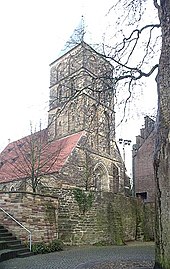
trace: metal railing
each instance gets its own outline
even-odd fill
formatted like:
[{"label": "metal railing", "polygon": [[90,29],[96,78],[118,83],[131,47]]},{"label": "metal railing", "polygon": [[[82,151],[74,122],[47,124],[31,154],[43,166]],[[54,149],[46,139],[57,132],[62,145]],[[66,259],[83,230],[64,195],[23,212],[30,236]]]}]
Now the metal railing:
[{"label": "metal railing", "polygon": [[29,233],[29,248],[31,252],[32,240],[32,236],[30,231],[23,225],[12,216],[2,208],[0,206],[0,210],[2,211],[13,220],[20,226],[24,229]]}]

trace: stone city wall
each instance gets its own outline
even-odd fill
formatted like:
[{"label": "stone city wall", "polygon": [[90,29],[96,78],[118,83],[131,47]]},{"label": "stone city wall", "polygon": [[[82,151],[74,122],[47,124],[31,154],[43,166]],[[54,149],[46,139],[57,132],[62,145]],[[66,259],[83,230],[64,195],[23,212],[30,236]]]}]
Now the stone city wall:
[{"label": "stone city wall", "polygon": [[[131,197],[126,197],[120,194],[107,193],[101,192],[91,192],[89,197],[89,192],[75,192],[75,189],[61,189],[53,189],[50,195],[41,195],[28,193],[6,192],[0,192],[0,199],[1,207],[18,220],[23,225],[32,232],[32,238],[33,242],[47,242],[57,238],[61,239],[66,245],[106,244],[123,244],[127,241],[137,240],[153,240],[154,222],[154,213],[152,204],[145,205],[138,199]],[[2,224],[24,241],[28,241],[28,234],[24,230],[1,211],[0,212],[0,224]]]},{"label": "stone city wall", "polygon": [[61,189],[55,191],[59,198],[58,225],[59,237],[66,245],[77,245],[101,243],[122,244],[127,241],[138,240],[154,240],[154,221],[153,205],[151,204],[147,205],[147,211],[142,201],[132,197],[126,197],[120,194],[93,192],[93,199],[91,207],[85,212],[81,212],[79,203],[82,199],[80,198],[78,203],[75,198],[74,190],[65,190]]},{"label": "stone city wall", "polygon": [[[31,231],[32,237],[32,242],[38,242],[42,241],[47,242],[57,238],[58,234],[57,219],[58,199],[53,196],[41,195],[29,193],[19,192],[0,192],[0,207],[4,209],[8,213],[12,216],[24,226]],[[4,225],[6,228],[19,238],[28,243],[28,233],[14,221],[1,210],[0,211],[0,224]]]}]

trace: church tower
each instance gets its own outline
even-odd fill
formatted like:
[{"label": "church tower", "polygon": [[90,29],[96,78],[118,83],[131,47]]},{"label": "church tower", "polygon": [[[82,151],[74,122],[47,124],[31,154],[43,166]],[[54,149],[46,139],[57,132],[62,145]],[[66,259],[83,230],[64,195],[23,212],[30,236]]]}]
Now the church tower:
[{"label": "church tower", "polygon": [[113,141],[115,140],[115,129],[114,106],[114,93],[112,77],[113,66],[101,55],[83,41],[81,42],[68,51],[62,56],[50,64],[50,92],[49,115],[49,139],[52,140],[67,136],[80,131],[85,130],[87,134],[89,144],[92,149],[99,150],[108,154],[110,154]]}]

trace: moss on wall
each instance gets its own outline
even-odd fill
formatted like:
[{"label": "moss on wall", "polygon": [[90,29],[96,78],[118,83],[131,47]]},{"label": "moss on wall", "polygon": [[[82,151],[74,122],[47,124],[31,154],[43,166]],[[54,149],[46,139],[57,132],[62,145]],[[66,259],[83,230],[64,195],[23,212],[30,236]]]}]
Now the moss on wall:
[{"label": "moss on wall", "polygon": [[[74,196],[74,190],[62,190],[56,191],[59,198],[59,236],[66,244],[71,245],[96,244],[98,243],[107,244],[115,244],[119,245],[123,244],[127,241],[135,240],[136,238],[137,230],[141,240],[141,238],[146,232],[142,229],[145,229],[145,216],[143,203],[131,197],[126,197],[119,194],[107,193],[93,192],[94,199],[91,206],[85,215],[79,210],[79,206]],[[152,229],[149,225],[153,223],[149,220],[146,234],[149,234]],[[147,215],[149,218],[149,206],[147,209]]]},{"label": "moss on wall", "polygon": [[124,244],[123,229],[122,220],[122,216],[119,210],[111,203],[109,203],[107,207],[107,212],[108,228],[108,232],[110,236],[110,242],[116,245],[120,245]]}]

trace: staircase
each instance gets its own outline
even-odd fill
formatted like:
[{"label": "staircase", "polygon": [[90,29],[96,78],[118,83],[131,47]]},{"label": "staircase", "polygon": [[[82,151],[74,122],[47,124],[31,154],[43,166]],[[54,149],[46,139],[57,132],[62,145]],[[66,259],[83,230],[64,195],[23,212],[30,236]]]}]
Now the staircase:
[{"label": "staircase", "polygon": [[30,252],[29,248],[25,247],[21,242],[21,240],[19,240],[2,225],[0,225],[0,262],[6,260],[13,258],[20,257],[18,258],[27,257],[32,255],[34,254]]}]

